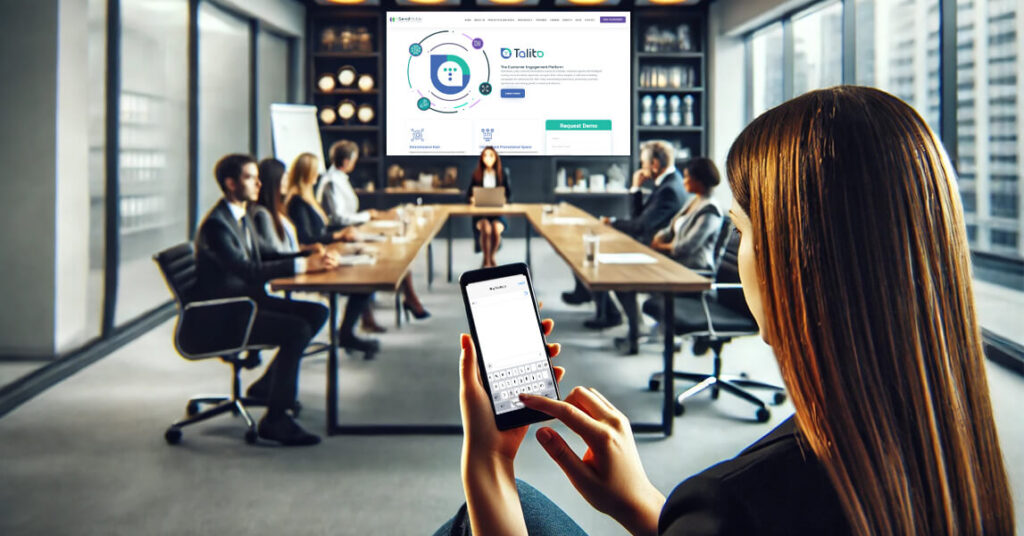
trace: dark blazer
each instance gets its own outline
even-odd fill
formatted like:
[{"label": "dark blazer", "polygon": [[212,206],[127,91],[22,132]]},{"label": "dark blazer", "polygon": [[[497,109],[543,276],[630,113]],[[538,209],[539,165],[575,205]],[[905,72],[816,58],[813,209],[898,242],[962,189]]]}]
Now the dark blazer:
[{"label": "dark blazer", "polygon": [[625,220],[617,220],[612,223],[613,227],[630,235],[645,244],[649,244],[656,232],[666,226],[689,198],[690,194],[685,191],[681,174],[677,170],[665,177],[661,184],[655,188],[651,194],[644,199],[642,192],[635,192],[633,200],[633,218]]},{"label": "dark blazer", "polygon": [[294,259],[302,254],[283,254],[265,247],[255,235],[255,230],[249,222],[256,248],[250,255],[243,231],[232,215],[226,201],[222,199],[211,210],[200,225],[196,238],[197,298],[202,299],[242,296],[257,298],[266,297],[264,285],[270,279],[295,275]]},{"label": "dark blazer", "polygon": [[307,245],[317,243],[327,244],[335,241],[333,234],[345,225],[335,224],[328,225],[312,205],[296,194],[288,201],[287,210],[288,215],[296,228],[298,240],[301,245]]},{"label": "dark blazer", "polygon": [[764,534],[793,535],[843,535],[851,533],[836,492],[823,468],[805,442],[801,444],[800,432],[793,416],[732,459],[713,466],[681,483],[669,496],[660,515],[658,533],[664,535],[741,535]]}]

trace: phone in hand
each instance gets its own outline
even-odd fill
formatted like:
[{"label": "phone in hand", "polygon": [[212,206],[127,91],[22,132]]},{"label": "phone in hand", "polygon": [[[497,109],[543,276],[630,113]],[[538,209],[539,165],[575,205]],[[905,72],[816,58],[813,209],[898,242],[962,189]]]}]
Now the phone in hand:
[{"label": "phone in hand", "polygon": [[549,359],[538,307],[528,268],[524,263],[516,263],[497,267],[468,271],[461,275],[460,282],[482,381],[490,400],[498,429],[506,430],[550,419],[548,415],[525,407],[518,399],[521,392],[559,399],[557,385]]}]

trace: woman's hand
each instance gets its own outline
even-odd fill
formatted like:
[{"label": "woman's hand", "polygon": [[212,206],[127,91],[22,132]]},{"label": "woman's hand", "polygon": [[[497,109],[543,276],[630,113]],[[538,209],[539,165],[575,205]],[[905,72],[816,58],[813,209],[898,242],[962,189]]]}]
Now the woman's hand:
[{"label": "woman's hand", "polygon": [[333,237],[336,241],[351,242],[355,241],[356,237],[356,230],[354,226],[350,226],[342,229],[334,233]]},{"label": "woman's hand", "polygon": [[[497,428],[488,395],[483,385],[478,369],[474,343],[469,335],[462,333],[460,342],[462,350],[460,367],[461,371],[460,405],[464,432],[463,460],[465,465],[467,458],[474,460],[490,460],[496,457],[502,460],[512,462],[528,430],[526,426],[504,431]],[[556,357],[560,351],[560,344],[547,344],[548,355],[552,358]],[[545,337],[551,333],[554,323],[552,319],[546,319],[542,321]],[[556,383],[564,374],[564,368],[554,367]]]},{"label": "woman's hand", "polygon": [[541,427],[535,435],[543,447],[562,469],[579,492],[593,507],[612,517],[633,534],[656,534],[659,515],[666,499],[649,481],[642,465],[628,419],[602,395],[592,388],[575,387],[563,402],[535,395],[520,395],[520,400],[529,408],[543,412],[560,420],[583,439],[588,448],[582,459],[575,454],[560,435],[549,427]]},{"label": "woman's hand", "polygon": [[[462,352],[460,363],[460,404],[464,434],[462,457],[462,477],[470,523],[474,534],[499,535],[525,535],[527,531],[515,482],[513,462],[528,427],[502,431],[497,429],[490,402],[480,376],[473,340],[464,333],[460,341]],[[547,350],[550,357],[557,356],[561,347],[557,344],[549,344]],[[550,334],[554,321],[547,319],[542,322],[545,335]],[[554,367],[556,382],[565,374],[562,367]]]}]

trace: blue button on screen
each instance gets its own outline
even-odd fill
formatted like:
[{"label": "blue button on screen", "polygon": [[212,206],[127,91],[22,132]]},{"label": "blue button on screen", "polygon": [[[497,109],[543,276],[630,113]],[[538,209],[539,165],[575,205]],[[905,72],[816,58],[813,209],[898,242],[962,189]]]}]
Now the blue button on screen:
[{"label": "blue button on screen", "polygon": [[525,98],[525,89],[519,88],[515,89],[501,89],[501,98]]}]

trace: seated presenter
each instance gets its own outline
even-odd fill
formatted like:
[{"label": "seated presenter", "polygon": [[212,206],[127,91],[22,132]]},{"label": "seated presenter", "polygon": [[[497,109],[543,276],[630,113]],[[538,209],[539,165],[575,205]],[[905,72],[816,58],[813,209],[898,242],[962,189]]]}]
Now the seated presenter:
[{"label": "seated presenter", "polygon": [[[510,198],[511,190],[508,170],[503,168],[500,157],[493,147],[487,145],[482,152],[468,188],[466,196],[468,203],[473,204],[474,187],[492,188],[501,186],[505,187],[505,199],[507,203]],[[482,267],[488,267],[497,266],[495,254],[501,244],[501,235],[508,225],[507,220],[502,216],[473,217],[474,238],[476,243],[475,251],[482,251],[484,257]]]}]

